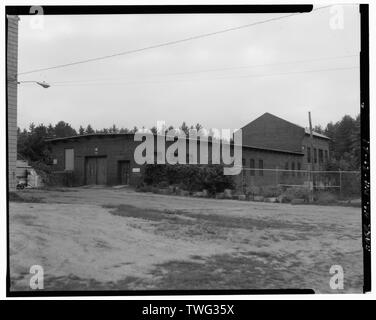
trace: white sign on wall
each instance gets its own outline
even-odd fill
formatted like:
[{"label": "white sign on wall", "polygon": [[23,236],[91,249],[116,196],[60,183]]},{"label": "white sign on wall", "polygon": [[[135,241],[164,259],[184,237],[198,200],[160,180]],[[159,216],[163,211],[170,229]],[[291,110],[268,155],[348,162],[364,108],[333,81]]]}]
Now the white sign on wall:
[{"label": "white sign on wall", "polygon": [[132,168],[132,172],[135,173],[140,173],[140,168]]}]

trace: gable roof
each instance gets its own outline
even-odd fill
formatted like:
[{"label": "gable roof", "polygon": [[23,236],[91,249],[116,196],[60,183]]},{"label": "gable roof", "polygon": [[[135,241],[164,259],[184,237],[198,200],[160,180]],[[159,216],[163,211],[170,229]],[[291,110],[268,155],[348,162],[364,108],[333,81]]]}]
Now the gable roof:
[{"label": "gable roof", "polygon": [[[315,137],[326,139],[331,140],[330,138],[324,135],[314,131],[312,131],[313,136],[317,136]],[[305,133],[306,135],[310,135],[310,131],[309,128],[305,128]]]},{"label": "gable roof", "polygon": [[[255,119],[244,126],[241,128],[243,128],[251,124],[258,119],[266,116],[273,117],[288,123],[294,126],[304,129],[306,135],[310,135],[310,131],[309,128],[305,128],[301,126],[284,119],[268,112],[265,112],[265,113]],[[330,140],[330,138],[324,135],[314,131],[312,131],[313,136],[320,138],[326,139]]]}]

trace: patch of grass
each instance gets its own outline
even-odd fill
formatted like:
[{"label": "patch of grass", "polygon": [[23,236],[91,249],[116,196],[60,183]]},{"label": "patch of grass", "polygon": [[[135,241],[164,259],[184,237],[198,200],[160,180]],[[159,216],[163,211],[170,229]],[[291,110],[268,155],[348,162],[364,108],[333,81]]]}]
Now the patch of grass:
[{"label": "patch of grass", "polygon": [[[117,216],[137,218],[146,220],[159,222],[163,221],[167,221],[173,224],[178,224],[186,226],[192,225],[197,226],[200,230],[203,229],[207,233],[216,233],[214,228],[223,228],[232,229],[234,228],[252,230],[255,228],[261,230],[275,229],[282,230],[292,229],[301,232],[311,232],[317,230],[327,229],[331,227],[330,225],[292,222],[274,219],[268,219],[245,217],[235,217],[213,214],[196,214],[181,210],[167,210],[163,211],[154,209],[147,209],[139,208],[129,205],[121,204],[123,205],[104,205],[103,208],[115,209],[109,212]],[[168,226],[164,226],[163,229],[169,229]]]},{"label": "patch of grass", "polygon": [[154,287],[163,290],[194,290],[217,289],[274,289],[303,288],[304,283],[304,279],[295,273],[293,268],[285,268],[281,270],[275,262],[278,258],[264,252],[246,252],[243,254],[233,255],[229,254],[215,255],[208,258],[205,263],[185,261],[172,261],[158,265],[152,272],[155,277]]},{"label": "patch of grass", "polygon": [[95,243],[95,245],[97,248],[104,249],[112,249],[112,248],[107,241],[104,241],[100,239],[94,239]]},{"label": "patch of grass", "polygon": [[196,217],[199,221],[204,222],[208,222],[212,225],[219,227],[248,229],[251,230],[255,228],[262,230],[273,229],[295,229],[303,231],[310,231],[316,227],[314,226],[305,224],[293,223],[291,222],[273,219],[257,219],[249,217],[246,218],[242,217],[234,217],[222,215],[210,214],[200,214],[184,213],[184,215],[191,217]]},{"label": "patch of grass", "polygon": [[18,202],[37,203],[44,203],[43,199],[38,197],[28,196],[22,195],[16,192],[9,192],[9,198],[8,196],[9,202]]},{"label": "patch of grass", "polygon": [[13,216],[13,219],[20,221],[23,225],[28,226],[34,226],[35,224],[36,217],[25,214],[18,214]]},{"label": "patch of grass", "polygon": [[129,205],[121,204],[123,205],[103,205],[104,208],[113,209],[109,212],[115,216],[128,217],[142,219],[152,221],[159,221],[167,219],[170,222],[178,222],[178,218],[173,214],[169,211],[163,211],[152,209],[139,208]]},{"label": "patch of grass", "polygon": [[197,255],[192,255],[189,257],[193,260],[204,260],[205,258],[201,256]]},{"label": "patch of grass", "polygon": [[64,188],[60,187],[49,186],[45,186],[37,189],[47,191],[68,192],[78,192],[78,190],[77,189],[73,189],[68,187]]}]

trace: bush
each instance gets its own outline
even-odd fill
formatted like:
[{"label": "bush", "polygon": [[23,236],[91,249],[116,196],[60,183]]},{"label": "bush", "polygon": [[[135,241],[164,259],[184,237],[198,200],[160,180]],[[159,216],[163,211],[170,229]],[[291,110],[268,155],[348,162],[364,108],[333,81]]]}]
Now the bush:
[{"label": "bush", "polygon": [[287,188],[282,194],[282,195],[287,201],[291,201],[293,199],[304,199],[307,203],[309,200],[310,192],[308,188],[304,187],[289,187],[291,188]]},{"label": "bush", "polygon": [[337,201],[337,197],[334,193],[327,191],[322,191],[317,193],[316,192],[314,199],[316,203],[321,204],[325,204],[336,203]]},{"label": "bush", "polygon": [[257,186],[250,186],[246,188],[246,194],[248,195],[252,195],[252,196],[256,195],[260,195],[261,191],[261,188]]},{"label": "bush", "polygon": [[283,192],[282,188],[277,186],[266,186],[260,188],[260,193],[259,195],[266,197],[276,197],[280,196]]},{"label": "bush", "polygon": [[76,185],[76,180],[74,175],[73,172],[67,172],[69,171],[65,172],[57,172],[45,173],[42,177],[43,182],[48,186],[62,186],[71,187]]},{"label": "bush", "polygon": [[171,165],[167,164],[163,165],[153,164],[151,165],[147,165],[145,169],[144,182],[149,185],[163,185],[163,187],[168,187],[168,185],[178,185],[180,190],[186,190],[191,192],[200,191],[207,189],[210,194],[214,194],[217,192],[222,192],[226,189],[233,189],[235,185],[232,176],[227,176],[223,174],[223,165]]},{"label": "bush", "polygon": [[152,191],[152,187],[143,183],[139,184],[136,188],[136,191],[141,192],[150,192]]},{"label": "bush", "polygon": [[158,185],[157,184],[158,188],[163,188],[161,189],[167,188],[169,187],[169,183],[166,181],[161,181]]}]

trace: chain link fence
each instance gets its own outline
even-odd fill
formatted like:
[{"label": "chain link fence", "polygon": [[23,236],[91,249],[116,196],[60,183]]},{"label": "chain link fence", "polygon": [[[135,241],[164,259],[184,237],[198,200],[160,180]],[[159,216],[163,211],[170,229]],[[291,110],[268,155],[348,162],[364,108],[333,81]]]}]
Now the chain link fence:
[{"label": "chain link fence", "polygon": [[313,194],[321,192],[330,192],[334,194],[339,198],[353,198],[361,196],[361,176],[360,171],[320,171],[298,170],[276,169],[269,169],[247,168],[243,167],[242,174],[243,188],[262,187],[281,187],[282,189],[293,188],[304,188],[313,192]]}]

